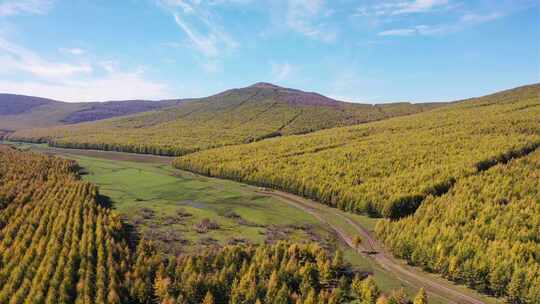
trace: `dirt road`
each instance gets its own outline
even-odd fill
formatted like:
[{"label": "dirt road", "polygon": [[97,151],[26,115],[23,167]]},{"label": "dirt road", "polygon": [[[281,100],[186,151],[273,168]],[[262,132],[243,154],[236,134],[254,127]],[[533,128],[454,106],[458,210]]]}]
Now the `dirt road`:
[{"label": "dirt road", "polygon": [[287,203],[301,209],[310,214],[333,229],[344,242],[353,249],[377,262],[382,268],[396,275],[401,280],[410,285],[417,287],[424,287],[428,295],[438,297],[449,303],[464,304],[481,304],[485,303],[483,300],[471,293],[461,291],[450,282],[427,275],[412,267],[408,266],[393,258],[375,238],[370,231],[342,213],[337,211],[330,211],[334,215],[353,227],[355,232],[362,238],[361,244],[356,248],[353,242],[354,236],[326,220],[322,212],[328,213],[331,208],[326,208],[323,212],[319,203],[314,202],[292,194],[278,191],[258,191],[262,194],[278,198]]}]

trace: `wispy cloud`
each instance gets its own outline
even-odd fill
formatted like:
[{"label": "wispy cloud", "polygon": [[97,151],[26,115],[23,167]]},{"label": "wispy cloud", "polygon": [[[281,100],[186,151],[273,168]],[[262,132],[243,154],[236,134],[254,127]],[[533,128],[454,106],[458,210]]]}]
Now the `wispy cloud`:
[{"label": "wispy cloud", "polygon": [[74,55],[81,55],[85,53],[85,50],[78,48],[60,48],[59,50],[60,52],[69,54]]},{"label": "wispy cloud", "polygon": [[203,5],[206,5],[198,0],[189,1],[185,0],[165,0],[158,3],[170,11],[174,18],[174,21],[186,36],[190,45],[201,54],[209,58],[215,58],[221,56],[222,52],[231,50],[239,47],[239,43],[218,24],[214,21],[217,17],[213,15],[211,11]]},{"label": "wispy cloud", "polygon": [[326,42],[334,42],[338,34],[332,29],[331,29],[319,19],[328,16],[330,11],[325,9],[325,2],[322,0],[289,0],[286,15],[286,22],[289,27],[295,31],[311,38]]},{"label": "wispy cloud", "polygon": [[217,45],[217,41],[211,36],[206,36],[202,35],[185,22],[184,22],[182,18],[178,13],[173,13],[174,17],[177,24],[184,32],[190,40],[195,48],[205,55],[205,56],[212,57],[219,55],[219,53]]},{"label": "wispy cloud", "polygon": [[99,62],[98,61],[98,65],[107,72],[109,73],[113,73],[117,71],[117,69],[118,63],[112,60],[103,60]]},{"label": "wispy cloud", "polygon": [[285,80],[291,76],[297,69],[297,68],[287,62],[283,63],[271,63],[271,71],[273,80],[278,82],[281,81]]},{"label": "wispy cloud", "polygon": [[379,36],[411,36],[416,34],[417,32],[418,31],[414,28],[403,28],[399,29],[394,29],[383,31],[378,33]]},{"label": "wispy cloud", "polygon": [[71,102],[117,100],[144,99],[157,99],[174,98],[173,94],[166,85],[145,79],[141,73],[137,72],[125,72],[109,74],[104,77],[82,80],[58,82],[26,81],[12,81],[0,80],[0,86],[3,92],[18,94],[30,94],[36,96],[41,96]]},{"label": "wispy cloud", "polygon": [[450,4],[448,0],[416,0],[414,1],[382,1],[375,5],[371,6],[363,6],[358,8],[355,15],[360,16],[373,16],[377,17],[402,15],[407,14],[414,14],[431,12],[437,10],[446,9],[450,7]]},{"label": "wispy cloud", "polygon": [[83,73],[86,74],[91,73],[93,69],[88,63],[75,63],[53,62],[46,61],[33,52],[23,47],[0,38],[0,62],[4,71],[8,71],[12,70],[26,72],[39,77],[54,78],[70,76]]},{"label": "wispy cloud", "polygon": [[461,21],[462,23],[473,24],[477,24],[486,22],[490,21],[503,17],[502,13],[495,12],[495,13],[488,14],[482,15],[483,14],[468,13],[462,16]]},{"label": "wispy cloud", "polygon": [[52,0],[5,0],[0,3],[0,16],[11,16],[21,14],[43,14],[47,13],[52,6],[53,2]]},{"label": "wispy cloud", "polygon": [[400,28],[395,28],[382,31],[377,34],[380,36],[416,36],[420,35],[424,36],[435,35],[440,35],[458,32],[470,27],[498,19],[505,16],[501,13],[496,12],[482,15],[478,14],[468,13],[462,16],[457,22],[453,23],[433,25],[417,25],[412,27]]},{"label": "wispy cloud", "polygon": [[203,69],[207,72],[210,73],[217,73],[223,71],[223,66],[220,61],[216,60],[208,60],[203,63],[202,64]]},{"label": "wispy cloud", "polygon": [[1,92],[42,96],[67,101],[94,101],[116,99],[133,99],[137,98],[156,99],[173,97],[167,85],[158,82],[149,80],[144,77],[144,70],[139,68],[133,71],[122,71],[118,70],[115,62],[104,60],[95,63],[75,62],[56,62],[48,60],[24,47],[0,37],[0,74],[17,75],[24,75],[26,80],[21,81],[0,79]]}]

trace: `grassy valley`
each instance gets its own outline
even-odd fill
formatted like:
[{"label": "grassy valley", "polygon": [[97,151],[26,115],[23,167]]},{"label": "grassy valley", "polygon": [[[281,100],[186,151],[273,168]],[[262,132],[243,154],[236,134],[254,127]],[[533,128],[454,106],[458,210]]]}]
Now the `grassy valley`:
[{"label": "grassy valley", "polygon": [[540,43],[540,1],[381,0],[377,1],[284,0],[280,1],[221,0],[63,1],[45,0],[0,0],[0,304],[540,304]]},{"label": "grassy valley", "polygon": [[[205,217],[224,225],[216,229],[226,235],[233,230],[250,238],[249,228],[227,222],[230,217],[220,215],[221,208],[236,211],[238,215],[249,216],[260,225],[276,216],[272,210],[279,208],[279,218],[290,217],[296,225],[313,225],[315,220],[278,201],[256,199],[242,200],[251,193],[244,186],[225,181],[209,182],[181,176],[169,176],[173,169],[136,163],[79,157],[80,163],[36,153],[19,151],[0,145],[0,249],[0,301],[7,303],[184,303],[275,303],[275,298],[284,303],[336,303],[366,301],[374,301],[378,298],[404,302],[407,298],[405,291],[381,292],[375,280],[364,271],[352,268],[339,251],[333,252],[310,241],[309,237],[302,237],[295,243],[294,232],[286,231],[288,241],[272,240],[266,245],[256,238],[240,245],[226,244],[199,247],[174,239],[165,240],[152,233],[142,233],[144,238],[136,238],[128,223],[142,210],[155,208],[155,216],[174,218],[179,215],[183,219]],[[196,197],[201,201],[199,206],[176,205],[167,200],[168,194],[171,198]],[[167,229],[166,236],[175,237],[174,232],[185,230],[162,219],[158,225]],[[235,201],[212,202],[214,194],[224,192],[235,197]],[[152,218],[146,218],[135,225],[143,231],[155,223]],[[79,173],[87,180],[94,180],[103,187],[103,193],[89,182],[81,180]],[[163,246],[164,242],[172,243],[177,250],[172,251]],[[176,178],[177,187],[172,187],[166,177]],[[202,184],[218,187],[214,191],[200,188]],[[140,182],[148,183],[148,188],[132,188]],[[152,188],[160,190],[161,197],[155,198]],[[146,200],[146,207],[137,206],[137,201]],[[126,214],[130,220],[124,222],[118,214]],[[160,173],[164,184],[154,183]],[[203,203],[207,209],[202,214],[194,209],[202,209]],[[421,290],[418,297],[427,297]],[[264,207],[266,213],[257,214]],[[111,185],[111,179],[119,182]]]},{"label": "grassy valley", "polygon": [[357,104],[341,102],[313,93],[279,87],[270,84],[260,83],[246,88],[230,90],[207,98],[188,100],[177,106],[158,111],[102,121],[61,127],[24,130],[16,132],[8,138],[18,140],[48,142],[53,146],[64,147],[120,151],[164,155],[182,155],[211,148],[254,142],[268,138],[294,134],[301,134],[323,129],[384,119],[391,117],[411,114],[435,108],[441,104],[418,104],[402,103],[378,105]]},{"label": "grassy valley", "polygon": [[334,248],[336,245],[331,234],[311,216],[276,199],[257,194],[254,188],[229,181],[212,179],[173,169],[168,165],[145,164],[139,163],[70,155],[83,169],[85,173],[82,178],[99,186],[101,193],[113,202],[113,208],[138,230],[142,238],[154,240],[162,252],[176,253],[185,252],[196,252],[202,247],[223,246],[229,244],[261,244],[266,242],[273,243],[280,240],[303,241],[316,241]]},{"label": "grassy valley", "polygon": [[[106,296],[109,302],[161,303],[270,303],[279,295],[285,303],[330,303],[391,301],[404,304],[423,286],[433,303],[498,303],[497,299],[481,295],[423,271],[437,273],[450,280],[511,303],[533,304],[538,300],[539,251],[536,227],[539,223],[538,160],[540,144],[540,85],[536,84],[441,106],[400,104],[374,106],[345,104],[319,95],[259,83],[249,88],[231,90],[202,100],[189,100],[165,110],[67,126],[16,131],[7,138],[39,142],[45,144],[19,144],[17,148],[64,155],[78,163],[2,148],[1,154],[6,160],[1,168],[0,215],[5,219],[0,237],[7,251],[0,264],[1,298],[46,300],[59,295],[49,290],[42,296],[31,278],[15,272],[14,258],[24,255],[17,248],[38,252],[24,240],[46,238],[49,267],[72,263],[59,258],[58,250],[70,250],[74,258],[89,261],[71,267],[86,267],[73,277],[59,272],[53,286],[64,286],[66,302],[100,302]],[[72,224],[55,224],[42,228],[44,235],[32,233],[36,217],[22,218],[23,212],[42,212],[41,205],[64,218],[54,197],[44,198],[40,193],[61,191],[46,188],[69,184],[69,189],[88,188],[67,201],[78,204],[65,210],[82,210],[83,228],[74,228],[73,242],[87,243],[78,257],[74,248],[55,249],[54,244]],[[23,168],[37,165],[37,176],[21,174],[17,166],[19,158]],[[174,158],[83,149],[94,149],[181,156]],[[71,287],[76,282],[97,287],[88,289]],[[389,252],[406,261],[410,267],[393,258]],[[47,269],[28,268],[30,275]],[[105,272],[102,268],[118,273],[119,278]],[[308,272],[318,277],[315,281],[305,276]],[[309,198],[329,206],[322,205],[300,197]]]}]

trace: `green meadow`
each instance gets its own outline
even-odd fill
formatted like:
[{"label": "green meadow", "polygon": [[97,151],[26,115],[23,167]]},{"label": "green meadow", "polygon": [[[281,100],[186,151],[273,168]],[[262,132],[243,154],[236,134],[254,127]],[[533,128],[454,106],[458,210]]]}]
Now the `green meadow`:
[{"label": "green meadow", "polygon": [[299,241],[321,241],[330,245],[334,241],[329,232],[312,216],[277,199],[257,194],[256,188],[234,182],[203,177],[174,169],[164,164],[147,164],[123,161],[101,159],[82,156],[69,156],[77,161],[83,169],[83,178],[99,186],[100,193],[112,202],[112,206],[134,226],[142,237],[153,239],[162,245],[164,249],[174,251],[196,249],[200,246],[221,245],[229,243],[259,243],[281,239],[291,239]]},{"label": "green meadow", "polygon": [[[339,248],[343,251],[345,259],[356,268],[373,274],[378,286],[387,291],[404,288],[407,294],[414,295],[417,290],[400,281],[369,259],[359,255],[341,241],[313,216],[278,199],[258,194],[255,187],[231,181],[205,177],[176,169],[167,164],[152,164],[113,160],[74,155],[68,155],[69,158],[76,160],[83,169],[83,178],[99,186],[101,194],[110,198],[113,207],[136,227],[141,236],[151,239],[161,244],[162,248],[171,252],[188,251],[195,251],[204,246],[220,245],[241,241],[255,243],[284,239],[302,242],[317,241],[333,250]],[[220,228],[204,233],[197,232],[194,227],[204,219],[208,219],[218,224]],[[377,220],[359,215],[348,215],[372,230]],[[337,224],[340,228],[350,232],[352,228],[333,216],[324,216],[325,220]],[[177,222],[173,220],[179,213],[190,215]],[[237,219],[229,216],[233,212],[246,222],[242,223]],[[433,299],[433,303],[441,303],[437,299]],[[320,208],[330,208],[321,204]],[[331,209],[336,212],[342,211]]]}]

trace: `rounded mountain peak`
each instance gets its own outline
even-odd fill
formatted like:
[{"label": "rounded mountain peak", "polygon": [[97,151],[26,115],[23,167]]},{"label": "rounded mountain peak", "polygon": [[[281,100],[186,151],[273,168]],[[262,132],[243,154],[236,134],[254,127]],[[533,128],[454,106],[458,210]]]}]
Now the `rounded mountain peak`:
[{"label": "rounded mountain peak", "polygon": [[254,84],[249,87],[256,88],[268,88],[279,89],[283,89],[282,87],[275,85],[271,83],[263,82],[258,82]]}]

